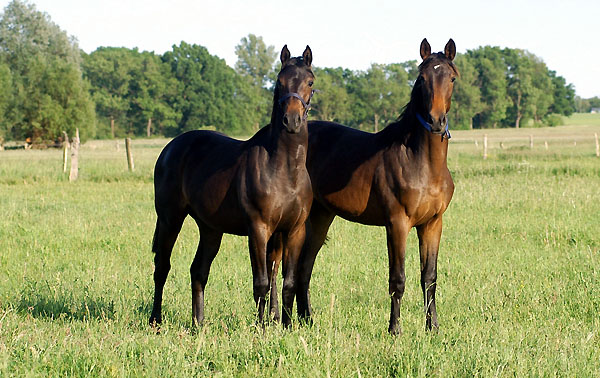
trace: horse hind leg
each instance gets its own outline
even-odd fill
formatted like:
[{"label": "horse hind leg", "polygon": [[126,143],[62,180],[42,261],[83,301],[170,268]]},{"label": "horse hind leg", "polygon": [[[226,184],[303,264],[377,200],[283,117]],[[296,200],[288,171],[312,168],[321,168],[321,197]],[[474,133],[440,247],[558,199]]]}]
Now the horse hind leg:
[{"label": "horse hind leg", "polygon": [[270,292],[269,307],[269,313],[273,320],[279,321],[280,315],[278,301],[277,284],[276,284],[279,267],[282,258],[283,246],[282,234],[277,231],[271,238],[267,244],[267,273],[269,281]]},{"label": "horse hind leg", "polygon": [[193,326],[201,326],[204,320],[204,293],[208,279],[211,265],[215,257],[219,250],[223,233],[209,229],[199,224],[200,238],[199,245],[194,259],[190,268],[192,296],[192,318]]},{"label": "horse hind leg", "polygon": [[170,261],[172,250],[178,235],[181,229],[185,215],[176,217],[164,218],[158,217],[154,234],[152,249],[155,254],[154,261],[155,265],[154,278],[155,287],[153,309],[149,321],[150,325],[155,326],[159,325],[162,321],[162,307],[163,289],[171,267]]},{"label": "horse hind leg", "polygon": [[305,238],[298,264],[298,274],[296,286],[296,291],[297,311],[299,318],[310,324],[312,312],[310,301],[309,287],[315,261],[318,253],[322,246],[325,242],[329,228],[334,219],[335,215],[324,208],[317,202],[313,202],[310,214],[306,224],[306,233]]}]

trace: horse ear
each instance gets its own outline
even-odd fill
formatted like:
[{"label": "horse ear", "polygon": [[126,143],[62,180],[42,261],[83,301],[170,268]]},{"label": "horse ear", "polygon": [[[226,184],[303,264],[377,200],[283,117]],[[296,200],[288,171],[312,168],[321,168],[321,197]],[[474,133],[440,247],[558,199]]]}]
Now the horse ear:
[{"label": "horse ear", "polygon": [[290,52],[287,47],[287,43],[283,48],[280,55],[280,59],[283,67],[289,60],[291,55]]},{"label": "horse ear", "polygon": [[303,60],[306,66],[310,67],[312,62],[312,52],[309,46],[307,45],[303,53]]},{"label": "horse ear", "polygon": [[424,38],[421,43],[420,48],[420,55],[423,60],[430,56],[431,52],[431,47],[426,38]]},{"label": "horse ear", "polygon": [[448,59],[449,58],[452,61],[455,57],[456,53],[456,49],[455,42],[450,38],[444,49],[444,53]]}]

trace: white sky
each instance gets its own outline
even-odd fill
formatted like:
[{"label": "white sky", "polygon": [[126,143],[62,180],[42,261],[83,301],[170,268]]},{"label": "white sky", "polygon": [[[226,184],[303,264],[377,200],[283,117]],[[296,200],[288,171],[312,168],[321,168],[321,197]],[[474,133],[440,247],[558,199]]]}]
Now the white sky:
[{"label": "white sky", "polygon": [[[38,9],[47,13],[55,23],[79,40],[80,47],[88,53],[100,46],[136,47],[161,54],[182,41],[202,45],[233,67],[236,60],[234,49],[242,37],[251,33],[261,36],[268,45],[274,45],[278,52],[286,43],[293,55],[300,55],[307,43],[312,47],[314,65],[322,67],[341,67],[364,70],[372,63],[394,63],[419,58],[419,43],[426,36],[435,51],[441,51],[450,37],[454,39],[459,53],[485,45],[526,49],[543,59],[549,67],[575,86],[577,94],[586,98],[600,95],[600,0],[555,1],[521,0],[486,1],[482,0],[414,0],[410,1],[374,0],[363,1],[331,0],[260,1],[238,0],[190,1],[184,0],[30,0]],[[10,0],[0,0],[2,10]]]}]

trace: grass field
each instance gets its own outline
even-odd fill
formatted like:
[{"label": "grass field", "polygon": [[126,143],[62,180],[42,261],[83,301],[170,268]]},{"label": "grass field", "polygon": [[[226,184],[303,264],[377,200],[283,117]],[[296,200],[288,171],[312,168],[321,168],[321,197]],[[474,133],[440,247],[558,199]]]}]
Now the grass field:
[{"label": "grass field", "polygon": [[[318,256],[311,287],[315,325],[283,331],[279,325],[268,325],[264,331],[256,326],[249,258],[245,238],[226,236],[211,271],[206,297],[206,325],[197,332],[192,332],[189,268],[199,237],[195,225],[188,218],[173,252],[172,269],[165,290],[162,334],[156,335],[147,325],[153,294],[151,241],[155,219],[152,184],[152,166],[166,140],[134,140],[135,173],[128,172],[122,140],[118,150],[114,141],[90,141],[81,148],[80,181],[70,184],[62,174],[61,150],[0,151],[0,376],[392,376],[600,376],[600,158],[595,157],[594,133],[600,134],[600,122],[577,119],[571,127],[453,132],[448,162],[457,186],[453,200],[446,213],[439,259],[437,301],[440,329],[438,334],[425,333],[416,233],[410,235],[407,256],[407,287],[401,310],[402,336],[394,338],[386,334],[389,309],[386,242],[384,229],[359,225],[336,219],[330,231],[330,240]],[[482,134],[489,134],[489,159],[482,160]],[[529,134],[534,136],[534,149],[529,149]]]}]

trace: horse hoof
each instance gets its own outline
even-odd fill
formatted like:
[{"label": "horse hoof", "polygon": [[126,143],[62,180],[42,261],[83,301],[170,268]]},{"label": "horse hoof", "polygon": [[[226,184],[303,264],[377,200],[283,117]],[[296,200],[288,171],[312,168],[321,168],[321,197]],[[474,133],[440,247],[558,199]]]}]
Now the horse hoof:
[{"label": "horse hoof", "polygon": [[149,319],[149,325],[154,328],[155,328],[159,327],[162,322],[161,316],[156,316],[152,315]]},{"label": "horse hoof", "polygon": [[389,334],[392,336],[400,336],[402,333],[401,328],[398,326],[391,326],[390,324],[390,326],[388,329]]}]

